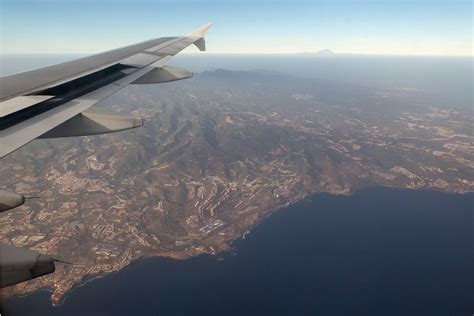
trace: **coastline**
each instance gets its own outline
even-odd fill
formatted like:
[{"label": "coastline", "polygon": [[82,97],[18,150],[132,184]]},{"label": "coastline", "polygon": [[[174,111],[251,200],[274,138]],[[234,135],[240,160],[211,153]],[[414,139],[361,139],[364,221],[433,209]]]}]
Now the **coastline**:
[{"label": "coastline", "polygon": [[60,296],[59,300],[55,300],[53,296],[54,290],[47,286],[25,294],[19,293],[15,293],[3,299],[7,304],[10,300],[20,299],[43,292],[51,293],[51,304],[56,307],[64,305],[68,298],[73,295],[76,289],[84,286],[96,280],[112,276],[137,263],[148,260],[175,260],[179,261],[186,260],[203,256],[212,256],[217,258],[220,255],[224,255],[227,253],[234,253],[235,247],[235,243],[245,239],[251,233],[270,218],[275,213],[283,212],[287,209],[295,207],[307,203],[313,203],[318,197],[326,195],[337,197],[350,197],[371,190],[388,190],[401,191],[399,190],[430,192],[442,193],[443,194],[465,195],[474,194],[474,191],[455,192],[453,191],[448,192],[444,190],[435,188],[404,188],[389,186],[370,186],[344,193],[345,194],[337,194],[325,192],[319,192],[307,195],[296,200],[291,203],[287,202],[282,207],[254,211],[258,216],[258,220],[234,238],[221,242],[224,247],[214,252],[205,252],[194,254],[187,253],[186,251],[174,251],[162,252],[157,255],[151,254],[132,259],[129,263],[120,269],[92,276],[87,276],[81,282],[74,285],[64,296]]},{"label": "coastline", "polygon": [[[304,287],[296,292],[304,297],[311,292],[316,297],[312,302],[324,303],[321,299],[339,300],[334,291],[355,291],[353,295],[344,296],[343,304],[357,304],[363,292],[380,308],[387,308],[394,290],[412,293],[392,307],[402,314],[411,315],[416,313],[396,309],[408,302],[417,303],[422,298],[421,308],[426,308],[428,302],[435,308],[454,308],[455,304],[464,308],[463,296],[445,294],[448,289],[438,292],[431,286],[452,280],[465,280],[465,273],[473,268],[462,259],[469,246],[464,236],[470,231],[466,220],[474,194],[455,194],[430,190],[413,190],[376,187],[357,192],[347,197],[328,194],[317,194],[263,218],[250,230],[251,234],[233,241],[229,250],[215,256],[209,254],[192,257],[185,260],[162,257],[139,258],[120,271],[94,280],[90,279],[67,294],[60,305],[52,307],[43,291],[6,303],[16,308],[39,306],[37,310],[54,315],[66,315],[82,306],[87,310],[99,312],[104,308],[115,315],[129,313],[135,308],[139,314],[141,307],[158,311],[167,306],[163,314],[189,305],[199,307],[196,313],[202,313],[215,304],[220,308],[226,308],[225,300],[233,300],[228,291],[239,293],[238,299],[247,300],[262,296],[274,300],[275,307],[299,296],[288,296],[287,291],[296,291],[291,280],[304,280],[308,277],[311,282],[298,282]],[[265,292],[260,289],[267,282],[278,282],[278,291]],[[358,290],[354,281],[371,284],[367,289]],[[224,295],[218,301],[204,299],[203,295]],[[385,296],[374,296],[369,288],[376,286]],[[466,282],[460,284],[454,292],[465,291]],[[440,275],[438,270],[447,268],[454,272]],[[388,282],[386,288],[379,288],[381,282]],[[112,307],[118,299],[122,304]],[[401,285],[393,288],[392,281]],[[394,276],[391,272],[394,268],[398,271]],[[196,285],[200,293],[196,296]],[[425,267],[430,261],[430,269]]]}]

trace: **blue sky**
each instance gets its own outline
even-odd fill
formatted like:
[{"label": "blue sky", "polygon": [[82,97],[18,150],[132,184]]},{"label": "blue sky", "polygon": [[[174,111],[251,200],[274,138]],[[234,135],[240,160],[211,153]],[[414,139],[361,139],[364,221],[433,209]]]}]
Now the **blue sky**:
[{"label": "blue sky", "polygon": [[155,0],[1,0],[1,53],[92,53],[106,50],[161,36],[182,35],[209,21],[215,23],[208,36],[208,50],[217,53],[289,53],[312,52],[327,48],[336,52],[347,53],[402,55],[472,55],[472,1],[436,1],[420,0],[416,1],[336,0],[329,1],[253,0],[234,1],[230,0]]}]

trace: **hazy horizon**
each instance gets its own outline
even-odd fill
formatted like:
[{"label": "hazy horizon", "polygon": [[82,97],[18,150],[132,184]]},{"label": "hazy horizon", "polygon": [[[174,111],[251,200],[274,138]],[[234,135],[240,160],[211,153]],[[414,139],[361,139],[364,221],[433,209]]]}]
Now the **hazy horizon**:
[{"label": "hazy horizon", "polygon": [[[401,56],[351,55],[337,54],[329,57],[310,54],[220,54],[196,53],[198,54],[179,54],[169,61],[170,65],[197,73],[213,70],[222,69],[234,71],[253,71],[257,70],[274,71],[289,76],[334,82],[354,84],[365,87],[411,90],[429,95],[434,98],[436,104],[444,104],[456,108],[469,108],[472,104],[472,74],[473,68],[472,57]],[[73,54],[13,54],[3,56],[0,63],[0,75],[3,76],[34,69],[75,59],[85,55]]]}]

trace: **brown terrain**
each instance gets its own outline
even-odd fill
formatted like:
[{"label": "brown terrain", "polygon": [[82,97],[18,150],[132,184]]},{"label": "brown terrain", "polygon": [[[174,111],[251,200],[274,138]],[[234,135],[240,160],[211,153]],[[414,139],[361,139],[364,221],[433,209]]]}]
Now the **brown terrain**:
[{"label": "brown terrain", "polygon": [[0,215],[0,235],[3,242],[36,250],[74,264],[58,264],[56,273],[5,289],[4,296],[31,293],[40,289],[50,289],[52,302],[57,305],[74,286],[121,269],[139,258],[161,256],[183,259],[205,253],[218,253],[229,249],[229,244],[271,212],[316,193],[349,194],[364,187],[379,186],[419,189],[432,189],[460,193],[474,190],[474,141],[472,112],[447,108],[417,91],[397,87],[375,90],[348,86],[336,87],[311,80],[291,79],[273,73],[213,71],[204,73],[190,80],[152,87],[131,87],[110,98],[101,105],[145,117],[145,127],[131,131],[92,137],[35,141],[2,160],[0,166],[1,188],[41,198],[27,201],[26,205]]}]

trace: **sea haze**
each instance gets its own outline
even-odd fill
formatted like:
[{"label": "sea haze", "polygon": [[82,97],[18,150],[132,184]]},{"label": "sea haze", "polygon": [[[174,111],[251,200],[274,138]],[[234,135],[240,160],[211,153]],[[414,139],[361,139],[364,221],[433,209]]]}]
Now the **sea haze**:
[{"label": "sea haze", "polygon": [[[472,108],[472,85],[473,61],[472,57],[427,57],[362,55],[339,54],[328,56],[320,56],[312,54],[239,55],[203,53],[199,54],[182,54],[175,56],[169,64],[198,72],[218,69],[237,70],[268,70],[305,78],[322,79],[330,82],[356,84],[366,87],[383,88],[393,88],[411,91],[419,91],[435,98],[438,106]],[[6,75],[79,58],[81,55],[66,54],[46,55],[2,55],[0,65],[0,75]]]},{"label": "sea haze", "polygon": [[45,292],[10,301],[6,306],[19,315],[210,315],[277,315],[281,314],[302,315],[468,315],[473,311],[472,220],[473,194],[447,194],[434,191],[417,191],[374,188],[364,190],[348,197],[320,194],[275,213],[253,229],[244,239],[235,242],[233,252],[215,256],[202,256],[182,261],[163,259],[151,259],[135,262],[123,270],[75,289],[61,306],[52,307]]},{"label": "sea haze", "polygon": [[176,56],[171,62],[175,65],[199,72],[211,69],[221,68],[231,70],[267,70],[276,71],[299,77],[318,79],[339,83],[357,84],[363,87],[385,88],[395,88],[405,90],[416,90],[434,97],[439,105],[466,108],[472,108],[472,89],[473,57],[467,57],[380,56],[374,55],[362,55],[340,54],[329,56],[320,56],[312,54],[266,55],[215,55],[208,53],[204,54],[184,54]]}]

